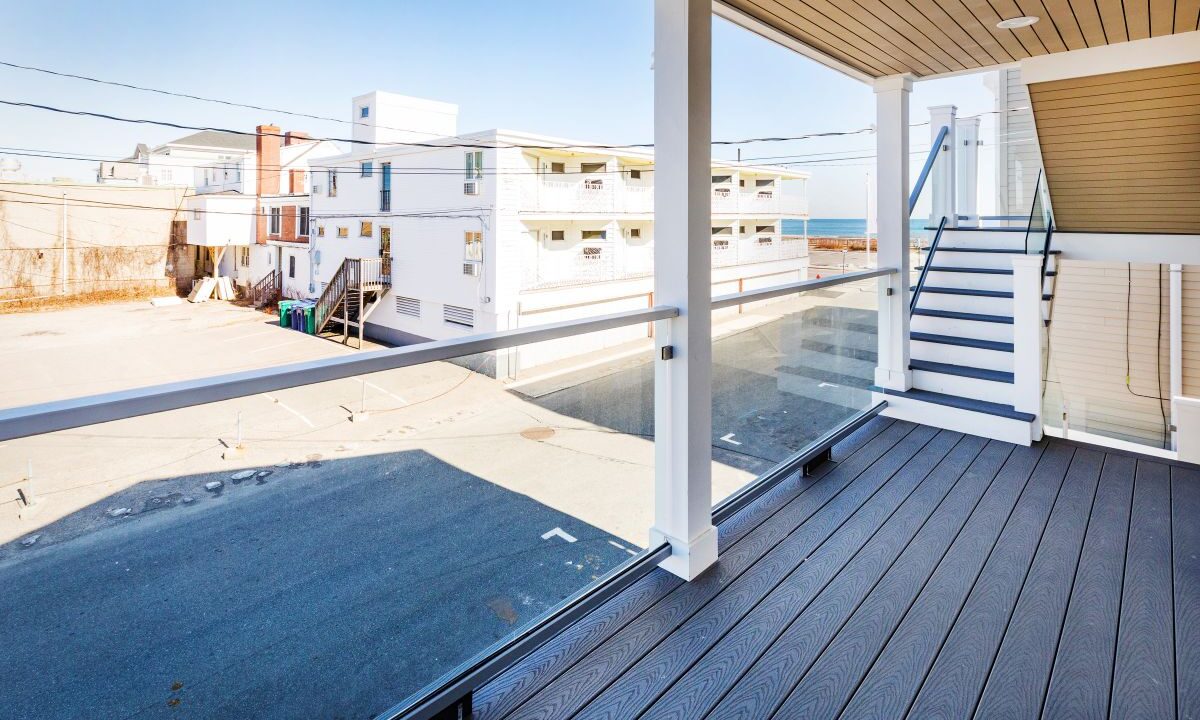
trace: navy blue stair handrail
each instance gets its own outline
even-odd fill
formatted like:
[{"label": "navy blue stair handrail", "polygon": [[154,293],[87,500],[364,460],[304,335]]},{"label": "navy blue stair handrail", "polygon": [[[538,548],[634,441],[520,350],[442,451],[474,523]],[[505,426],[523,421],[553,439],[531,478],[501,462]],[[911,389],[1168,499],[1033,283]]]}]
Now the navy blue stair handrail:
[{"label": "navy blue stair handrail", "polygon": [[909,211],[910,215],[914,210],[920,195],[937,158],[939,153],[943,150],[943,145],[948,134],[949,130],[948,126],[942,126],[936,138],[931,147],[921,172],[910,194],[909,201]]},{"label": "navy blue stair handrail", "polygon": [[910,300],[910,315],[916,309],[919,297],[924,287],[929,270],[933,264],[933,260],[948,219],[944,215],[940,221],[935,235],[929,249],[919,276]]}]

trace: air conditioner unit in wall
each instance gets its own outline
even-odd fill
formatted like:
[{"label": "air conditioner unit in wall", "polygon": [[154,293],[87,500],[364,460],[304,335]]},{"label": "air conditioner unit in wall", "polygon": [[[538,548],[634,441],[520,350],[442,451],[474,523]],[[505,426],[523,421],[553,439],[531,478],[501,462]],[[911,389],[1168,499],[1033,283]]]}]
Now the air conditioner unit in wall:
[{"label": "air conditioner unit in wall", "polygon": [[480,195],[480,182],[476,180],[472,180],[464,182],[464,195]]},{"label": "air conditioner unit in wall", "polygon": [[481,273],[481,264],[474,262],[464,262],[462,268],[464,276],[479,277]]}]

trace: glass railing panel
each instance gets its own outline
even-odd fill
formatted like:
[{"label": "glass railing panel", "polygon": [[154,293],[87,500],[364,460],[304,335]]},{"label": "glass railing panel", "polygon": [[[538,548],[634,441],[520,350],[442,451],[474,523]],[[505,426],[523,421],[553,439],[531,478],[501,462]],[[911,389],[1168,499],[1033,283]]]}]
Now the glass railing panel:
[{"label": "glass railing panel", "polygon": [[1168,267],[1146,263],[1111,263],[1070,260],[1058,264],[1053,304],[1047,334],[1043,411],[1044,423],[1053,432],[1083,441],[1104,444],[1111,440],[1160,449],[1170,449],[1172,410],[1170,399],[1170,307]]},{"label": "glass railing panel", "polygon": [[[581,336],[251,396],[0,443],[0,632],[5,637],[0,689],[5,705],[43,717],[155,717],[175,712],[198,717],[372,717],[500,639],[526,628],[544,612],[643,550],[653,515],[653,378],[650,347],[600,363],[606,349]],[[276,327],[279,342],[329,343]],[[517,380],[507,371],[523,361]]]},{"label": "glass railing panel", "polygon": [[1039,172],[1034,191],[1034,197],[1026,228],[1025,245],[1027,254],[1043,254],[1046,249],[1052,221],[1049,208],[1049,201],[1045,177]]},{"label": "glass railing panel", "polygon": [[777,464],[798,453],[826,433],[872,406],[871,390],[877,359],[877,279],[867,279],[714,311],[713,317],[713,498],[715,503],[740,489]]}]

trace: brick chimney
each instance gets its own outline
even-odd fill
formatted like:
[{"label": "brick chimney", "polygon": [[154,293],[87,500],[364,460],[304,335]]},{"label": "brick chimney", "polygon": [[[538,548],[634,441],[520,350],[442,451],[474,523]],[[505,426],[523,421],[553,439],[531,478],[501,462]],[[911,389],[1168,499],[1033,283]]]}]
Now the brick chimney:
[{"label": "brick chimney", "polygon": [[308,133],[299,131],[288,131],[284,137],[284,145],[288,146],[312,140]]},{"label": "brick chimney", "polygon": [[267,195],[280,194],[280,149],[281,145],[280,128],[273,125],[261,125],[256,128],[257,135],[256,142],[257,189],[258,195]]}]

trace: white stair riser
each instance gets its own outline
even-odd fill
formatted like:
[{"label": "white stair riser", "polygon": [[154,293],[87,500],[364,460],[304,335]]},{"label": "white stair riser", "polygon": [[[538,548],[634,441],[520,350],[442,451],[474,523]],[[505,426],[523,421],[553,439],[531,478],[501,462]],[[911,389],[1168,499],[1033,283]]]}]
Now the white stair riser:
[{"label": "white stair riser", "polygon": [[889,405],[881,414],[885,416],[1026,446],[1031,444],[1034,432],[1032,424],[1023,421],[923,402],[915,399],[875,393],[872,398],[875,403],[886,401]]},{"label": "white stair riser", "polygon": [[913,386],[918,389],[944,394],[1007,405],[1012,405],[1013,384],[921,370],[913,370]]},{"label": "white stair riser", "polygon": [[919,298],[917,308],[947,310],[979,314],[1013,316],[1013,298],[1001,298],[981,296],[922,292]]},{"label": "white stair riser", "polygon": [[964,288],[1012,292],[1013,279],[1012,275],[1002,275],[979,273],[940,272],[932,269],[928,274],[926,280],[926,287],[941,287]]},{"label": "white stair riser", "polygon": [[1024,232],[995,232],[947,229],[943,234],[939,244],[948,246],[1011,249],[1022,252],[1026,250]]},{"label": "white stair riser", "polygon": [[1013,325],[1009,324],[973,321],[917,315],[911,317],[911,331],[984,340],[992,340],[1004,342],[1013,342]]},{"label": "white stair riser", "polygon": [[1013,353],[986,349],[912,340],[910,344],[911,357],[917,359],[978,368],[1013,372]]},{"label": "white stair riser", "polygon": [[934,256],[934,265],[938,266],[987,268],[996,269],[1012,269],[1012,258],[1015,254],[1000,253],[944,252],[939,250]]}]

